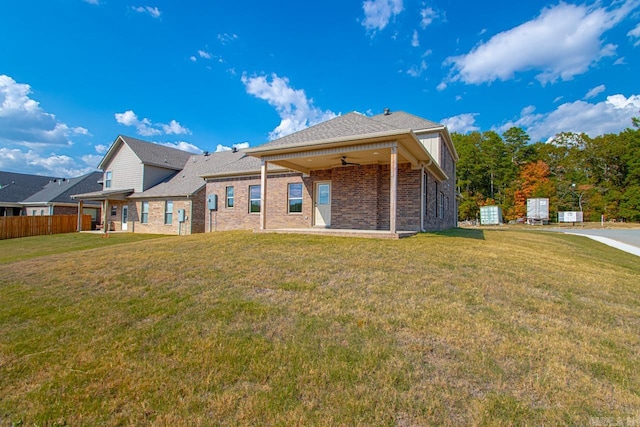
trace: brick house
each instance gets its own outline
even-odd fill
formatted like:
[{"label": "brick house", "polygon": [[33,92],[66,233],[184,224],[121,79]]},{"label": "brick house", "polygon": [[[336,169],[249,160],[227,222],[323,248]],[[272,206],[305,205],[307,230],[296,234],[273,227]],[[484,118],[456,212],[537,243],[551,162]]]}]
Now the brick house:
[{"label": "brick house", "polygon": [[[102,189],[98,191],[74,194],[73,198],[81,204],[88,201],[96,201],[102,203],[102,217],[100,223],[105,231],[135,231],[137,223],[148,223],[151,200],[137,202],[129,196],[144,194],[147,190],[172,179],[184,168],[192,154],[184,151],[120,135],[116,139],[107,152],[98,167],[102,172]],[[191,199],[192,194],[184,194],[183,207],[190,209]],[[191,221],[181,225],[187,234],[191,233]],[[154,199],[154,213],[159,209],[157,205],[163,203]],[[170,227],[163,232],[171,233],[176,227]]]},{"label": "brick house", "polygon": [[455,227],[457,223],[457,205],[454,182],[458,157],[446,127],[405,112],[387,112],[373,117],[350,113],[245,151],[228,151],[197,155],[121,135],[115,140],[99,166],[103,170],[102,191],[74,195],[79,201],[101,201],[103,208],[103,222],[108,230],[168,234],[186,234],[237,229],[270,230],[360,230],[381,232],[398,237],[404,234]]},{"label": "brick house", "polygon": [[206,231],[245,228],[257,230],[326,228],[334,230],[365,230],[385,231],[392,235],[410,232],[440,230],[457,226],[457,203],[455,189],[456,164],[458,157],[446,127],[410,114],[385,110],[385,114],[369,117],[356,113],[350,113],[245,151],[246,156],[235,163],[204,175],[207,182],[207,194],[216,196],[221,202],[215,212],[214,228],[208,227]]},{"label": "brick house", "polygon": [[207,211],[205,205],[206,193],[205,182],[201,175],[213,172],[226,165],[232,163],[245,154],[233,151],[195,155],[188,152],[121,135],[117,137],[99,165],[102,170],[102,186],[99,191],[80,193],[72,196],[81,203],[100,202],[104,208],[100,224],[104,231],[124,231],[131,232],[185,235],[204,232]]},{"label": "brick house", "polygon": [[[27,216],[48,215],[78,215],[78,203],[70,195],[82,192],[91,192],[101,188],[102,173],[98,172],[92,172],[76,178],[55,178],[47,183],[41,190],[22,201],[22,205]],[[95,224],[100,217],[100,203],[96,202],[89,202],[83,205],[82,210],[83,214],[92,216],[92,224]]]},{"label": "brick house", "polygon": [[18,216],[26,214],[22,202],[40,191],[50,182],[58,178],[18,173],[0,171],[0,216]]}]

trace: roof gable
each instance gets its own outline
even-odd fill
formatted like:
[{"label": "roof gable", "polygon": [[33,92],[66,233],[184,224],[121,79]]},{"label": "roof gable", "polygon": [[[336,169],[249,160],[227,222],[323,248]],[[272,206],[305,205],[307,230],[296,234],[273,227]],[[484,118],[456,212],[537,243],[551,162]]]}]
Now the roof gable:
[{"label": "roof gable", "polygon": [[111,161],[112,157],[116,155],[121,144],[126,144],[140,160],[142,164],[156,166],[169,169],[179,170],[183,168],[188,160],[192,155],[192,153],[131,137],[119,135],[114,142],[98,167],[104,170],[105,166]]}]

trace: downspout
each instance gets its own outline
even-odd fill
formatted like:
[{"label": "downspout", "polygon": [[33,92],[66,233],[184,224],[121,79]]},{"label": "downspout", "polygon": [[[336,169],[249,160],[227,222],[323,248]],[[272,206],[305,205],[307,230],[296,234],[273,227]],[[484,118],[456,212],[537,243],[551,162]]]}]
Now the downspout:
[{"label": "downspout", "polygon": [[420,178],[421,182],[421,196],[420,219],[420,231],[425,233],[426,229],[424,225],[425,215],[425,188],[426,190],[425,183],[425,170],[424,165],[421,165],[421,174]]},{"label": "downspout", "polygon": [[190,200],[191,199],[189,206],[190,206],[189,219],[189,234],[192,235],[193,233],[193,198],[192,200],[191,197],[191,195],[187,195],[187,199]]}]

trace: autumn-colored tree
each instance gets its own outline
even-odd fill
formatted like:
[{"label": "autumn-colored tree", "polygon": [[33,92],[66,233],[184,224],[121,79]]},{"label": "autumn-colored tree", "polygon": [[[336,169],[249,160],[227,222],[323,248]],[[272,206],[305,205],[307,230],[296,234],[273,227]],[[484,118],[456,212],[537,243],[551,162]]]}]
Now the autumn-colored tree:
[{"label": "autumn-colored tree", "polygon": [[514,193],[514,203],[513,208],[505,215],[510,219],[525,217],[527,210],[527,198],[550,197],[554,194],[554,188],[549,178],[550,174],[549,166],[544,162],[540,160],[538,161],[529,163],[523,166],[519,176],[517,188]]}]

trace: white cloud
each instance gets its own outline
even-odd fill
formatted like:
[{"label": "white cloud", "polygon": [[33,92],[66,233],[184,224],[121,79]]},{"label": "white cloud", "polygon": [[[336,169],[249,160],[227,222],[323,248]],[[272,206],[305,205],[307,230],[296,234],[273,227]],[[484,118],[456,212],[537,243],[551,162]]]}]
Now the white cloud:
[{"label": "white cloud", "polygon": [[365,18],[362,24],[367,30],[381,30],[385,28],[389,22],[391,18],[402,12],[403,8],[403,0],[367,0],[363,2],[363,7]]},{"label": "white cloud", "polygon": [[95,165],[87,164],[83,165],[79,164],[72,158],[68,156],[52,153],[47,156],[42,156],[33,150],[24,151],[20,149],[14,148],[0,147],[0,169],[25,173],[63,177],[73,177],[82,175],[91,172],[95,170]]},{"label": "white cloud", "polygon": [[414,32],[412,38],[411,45],[414,47],[419,47],[420,44],[417,30],[414,30]]},{"label": "white cloud", "polygon": [[477,131],[480,129],[475,123],[475,118],[479,113],[466,113],[444,119],[439,121],[446,126],[450,132],[466,133],[469,132]]},{"label": "white cloud", "polygon": [[446,89],[447,87],[447,83],[443,81],[438,84],[436,88],[438,91],[442,91]]},{"label": "white cloud", "polygon": [[192,62],[196,62],[197,60],[198,59],[194,56],[190,56],[190,58],[189,58]]},{"label": "white cloud", "polygon": [[196,146],[190,143],[184,141],[181,141],[177,142],[161,142],[157,144],[189,152],[196,154],[198,154],[202,153],[202,150]]},{"label": "white cloud", "polygon": [[203,50],[198,50],[198,54],[201,58],[208,59],[212,59],[212,55],[208,52]]},{"label": "white cloud", "polygon": [[217,37],[220,42],[224,45],[228,43],[237,39],[239,37],[235,34],[231,34],[226,33],[222,34],[218,34]]},{"label": "white cloud", "polygon": [[99,154],[104,154],[108,151],[109,147],[108,145],[99,144],[94,147],[96,152]]},{"label": "white cloud", "polygon": [[220,144],[217,145],[216,152],[226,151],[230,151],[234,148],[241,150],[246,149],[250,146],[248,142],[245,142],[241,143],[237,143],[232,145],[231,147]]},{"label": "white cloud", "polygon": [[83,0],[84,2],[95,5],[99,5],[99,0]]},{"label": "white cloud", "polygon": [[627,33],[627,36],[631,38],[632,39],[637,39],[634,44],[634,46],[640,46],[640,23],[636,25],[636,27]]},{"label": "white cloud", "polygon": [[159,18],[161,14],[161,13],[157,7],[143,6],[139,6],[141,7],[131,7],[132,10],[139,13],[144,13],[148,14],[152,17],[155,18]]},{"label": "white cloud", "polygon": [[605,85],[600,85],[595,87],[588,91],[584,98],[586,100],[590,99],[595,97],[602,92],[605,91],[606,87]]},{"label": "white cloud", "polygon": [[[445,64],[452,66],[450,81],[462,81],[468,84],[474,84],[513,79],[516,73],[534,70],[538,72],[536,77],[541,84],[552,83],[559,79],[569,80],[577,75],[582,74],[604,57],[615,55],[616,46],[611,44],[603,45],[602,34],[617,24],[639,4],[636,0],[628,0],[618,8],[608,11],[604,8],[592,7],[562,3],[543,9],[538,17],[519,26],[495,35],[488,41],[477,46],[467,54],[448,58]],[[554,46],[545,50],[540,46]]]},{"label": "white cloud", "polygon": [[308,98],[303,90],[297,90],[290,87],[288,78],[281,78],[272,73],[270,83],[266,76],[248,77],[244,74],[241,79],[248,93],[260,99],[265,100],[277,110],[282,122],[268,135],[271,140],[279,138],[335,117],[337,115],[329,110],[323,111],[313,105],[313,100]]},{"label": "white cloud", "polygon": [[617,133],[631,126],[631,118],[637,115],[640,108],[640,95],[632,95],[627,98],[621,94],[608,96],[606,100],[598,103],[589,103],[581,100],[560,105],[556,110],[545,114],[535,112],[535,108],[531,106],[523,110],[518,120],[507,122],[498,128],[503,131],[513,126],[523,127],[534,141],[547,140],[560,132],[574,132],[579,133],[583,132],[593,137],[609,133]]},{"label": "white cloud", "polygon": [[57,120],[54,114],[43,111],[38,102],[30,98],[31,88],[28,84],[17,83],[14,79],[6,75],[0,75],[0,142],[31,147],[51,145],[69,146],[73,144],[70,138],[73,135],[89,135],[89,131],[82,127],[71,127]]},{"label": "white cloud", "polygon": [[99,155],[87,154],[89,155],[85,155],[81,156],[82,161],[89,166],[95,169],[96,169],[99,164],[103,158],[104,157]]},{"label": "white cloud", "polygon": [[420,10],[421,22],[421,28],[425,28],[429,25],[439,16],[437,12],[433,9],[430,6]]},{"label": "white cloud", "polygon": [[410,68],[406,73],[413,77],[419,77],[427,68],[426,60],[425,62],[423,59],[419,65],[415,65]]},{"label": "white cloud", "polygon": [[165,134],[174,134],[178,135],[183,134],[191,134],[191,131],[187,128],[182,126],[177,121],[173,120],[168,124],[154,124],[148,119],[144,117],[141,121],[138,117],[132,110],[128,110],[123,113],[116,113],[115,118],[117,122],[126,126],[135,126],[137,134],[144,136],[149,136]]},{"label": "white cloud", "polygon": [[191,134],[190,130],[180,125],[177,121],[173,120],[172,119],[168,125],[165,124],[161,125],[163,130],[164,130],[165,134],[174,134],[178,135],[183,134]]}]

